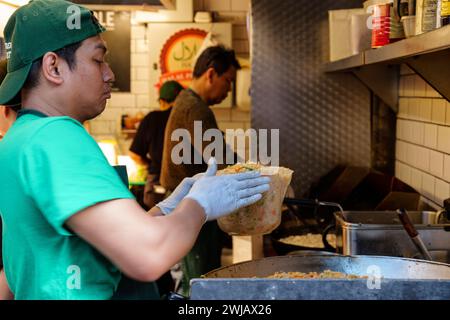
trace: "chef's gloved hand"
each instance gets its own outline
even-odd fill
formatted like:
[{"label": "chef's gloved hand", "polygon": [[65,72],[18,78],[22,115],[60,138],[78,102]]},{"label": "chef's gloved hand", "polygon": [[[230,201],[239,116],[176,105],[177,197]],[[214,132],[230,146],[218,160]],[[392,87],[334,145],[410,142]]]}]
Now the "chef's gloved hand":
[{"label": "chef's gloved hand", "polygon": [[[256,171],[252,171],[243,173],[218,176],[214,176],[208,175],[208,170],[203,177],[200,177],[194,184],[186,197],[195,200],[202,206],[205,211],[206,217],[206,221],[211,221],[228,214],[240,208],[253,204],[262,198],[262,193],[269,190],[269,186],[270,178],[266,177],[261,177],[260,173]],[[210,161],[209,168],[215,165]]]},{"label": "chef's gloved hand", "polygon": [[[214,158],[211,158],[210,161],[207,171],[203,173],[200,173],[192,177],[183,179],[182,181],[172,193],[169,197],[158,203],[156,206],[160,208],[161,212],[166,215],[172,212],[184,198],[189,192],[194,183],[199,179],[204,176],[214,176],[217,171],[217,165]],[[211,159],[214,159],[213,162]]]}]

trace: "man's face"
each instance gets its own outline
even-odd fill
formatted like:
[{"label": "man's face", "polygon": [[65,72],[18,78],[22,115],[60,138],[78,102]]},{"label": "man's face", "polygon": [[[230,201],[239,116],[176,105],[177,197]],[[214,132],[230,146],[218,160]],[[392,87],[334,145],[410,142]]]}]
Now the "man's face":
[{"label": "man's face", "polygon": [[111,85],[114,80],[114,75],[109,65],[105,62],[106,48],[104,41],[98,35],[85,40],[75,53],[76,57],[76,63],[75,67],[72,71],[70,81],[70,90],[72,90],[72,97],[76,103],[76,113],[78,116],[78,120],[84,121],[94,118],[103,112],[105,108],[107,99],[111,98]]},{"label": "man's face", "polygon": [[224,73],[219,77],[214,70],[210,85],[208,104],[209,105],[213,105],[221,103],[227,96],[231,89],[232,82],[236,79],[236,68],[232,66]]}]

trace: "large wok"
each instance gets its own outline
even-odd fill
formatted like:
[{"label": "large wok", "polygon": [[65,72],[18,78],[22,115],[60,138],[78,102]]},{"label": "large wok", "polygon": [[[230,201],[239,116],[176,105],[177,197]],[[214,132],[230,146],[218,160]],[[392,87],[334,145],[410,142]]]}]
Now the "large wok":
[{"label": "large wok", "polygon": [[[282,299],[450,299],[450,265],[422,260],[379,256],[304,255],[292,255],[272,257],[240,263],[214,270],[206,274],[203,279],[193,279],[191,283],[191,299],[250,299],[259,300]],[[254,277],[265,277],[280,271],[285,272],[293,271],[304,272],[321,272],[327,269],[350,274],[369,277],[364,279],[271,279]]]}]

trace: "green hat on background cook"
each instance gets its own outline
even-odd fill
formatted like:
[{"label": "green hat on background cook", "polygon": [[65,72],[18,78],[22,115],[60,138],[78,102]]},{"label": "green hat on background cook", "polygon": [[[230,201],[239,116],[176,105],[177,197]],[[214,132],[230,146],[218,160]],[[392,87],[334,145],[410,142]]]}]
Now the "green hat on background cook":
[{"label": "green hat on background cook", "polygon": [[0,87],[0,104],[11,104],[20,100],[20,96],[16,97],[20,92],[27,78],[33,62],[42,57],[45,53],[58,50],[96,35],[105,30],[89,10],[73,3],[62,0],[33,0],[27,4],[17,9],[9,19],[4,30],[6,52],[8,61],[8,72]]},{"label": "green hat on background cook", "polygon": [[183,89],[182,85],[176,81],[171,80],[164,83],[161,87],[159,93],[159,99],[163,100],[170,103],[174,101],[178,95]]}]

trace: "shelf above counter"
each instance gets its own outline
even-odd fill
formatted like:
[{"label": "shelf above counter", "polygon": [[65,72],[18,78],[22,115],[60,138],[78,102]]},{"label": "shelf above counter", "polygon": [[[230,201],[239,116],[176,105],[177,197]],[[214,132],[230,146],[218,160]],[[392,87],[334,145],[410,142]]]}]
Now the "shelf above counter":
[{"label": "shelf above counter", "polygon": [[439,29],[423,34],[393,43],[377,49],[371,49],[350,57],[327,63],[324,67],[324,72],[352,72],[366,85],[386,103],[396,111],[398,102],[398,94],[399,64],[406,64],[427,82],[431,86],[450,102],[450,26],[446,26]]}]

